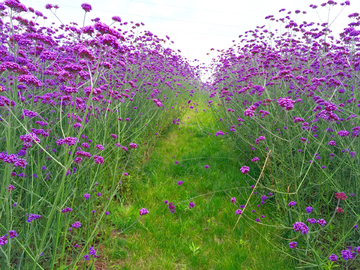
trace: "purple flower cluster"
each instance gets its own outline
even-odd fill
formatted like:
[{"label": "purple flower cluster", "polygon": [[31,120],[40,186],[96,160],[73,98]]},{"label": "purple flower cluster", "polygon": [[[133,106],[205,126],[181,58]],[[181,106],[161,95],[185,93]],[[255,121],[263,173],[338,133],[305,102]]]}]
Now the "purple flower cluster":
[{"label": "purple flower cluster", "polygon": [[40,219],[41,217],[41,215],[34,214],[30,214],[26,216],[28,216],[28,217],[26,221],[26,222],[30,223],[34,220]]},{"label": "purple flower cluster", "polygon": [[309,231],[309,229],[304,223],[300,222],[296,222],[293,224],[293,228],[295,232],[297,231],[301,231],[303,235],[304,234],[307,234]]}]

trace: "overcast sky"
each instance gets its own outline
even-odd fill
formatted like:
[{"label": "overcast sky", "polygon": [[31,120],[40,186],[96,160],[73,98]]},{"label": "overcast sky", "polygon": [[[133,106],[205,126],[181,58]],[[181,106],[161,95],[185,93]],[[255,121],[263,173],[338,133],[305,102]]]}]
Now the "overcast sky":
[{"label": "overcast sky", "polygon": [[[319,5],[326,1],[311,0],[189,0],[90,0],[85,2],[91,4],[93,9],[86,17],[86,25],[92,24],[91,19],[99,17],[102,22],[110,24],[112,16],[116,15],[121,17],[123,21],[141,22],[145,23],[145,29],[163,38],[167,35],[175,42],[170,46],[174,49],[180,49],[185,57],[191,60],[198,59],[202,62],[209,63],[212,56],[205,55],[212,49],[226,49],[233,45],[232,40],[239,40],[238,36],[249,30],[253,30],[257,26],[267,25],[267,21],[263,18],[268,15],[274,15],[278,18],[284,17],[278,11],[284,7],[286,11],[292,11],[291,17],[301,24],[304,20],[308,22],[319,22],[319,16],[323,23],[327,21],[328,9],[324,7],[318,14],[308,6],[312,4]],[[56,12],[64,23],[75,22],[82,26],[84,13],[80,6],[85,1],[79,0],[41,1],[23,0],[21,2],[38,10],[48,17],[47,25],[57,20],[50,12],[44,8],[45,4],[58,4],[61,8]],[[338,17],[331,28],[337,33],[351,22],[347,16],[351,13],[360,12],[360,0],[351,0],[351,5],[346,7]],[[330,22],[338,15],[342,8],[339,4],[330,11]],[[295,15],[294,10],[308,11],[306,15],[301,14]],[[278,28],[275,22],[271,30]],[[124,31],[127,27],[121,27]]]}]

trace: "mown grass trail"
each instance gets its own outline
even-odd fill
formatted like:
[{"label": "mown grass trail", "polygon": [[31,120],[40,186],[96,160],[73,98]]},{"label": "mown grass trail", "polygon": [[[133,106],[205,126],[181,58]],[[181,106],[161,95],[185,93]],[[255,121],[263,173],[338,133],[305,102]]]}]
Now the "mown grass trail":
[{"label": "mown grass trail", "polygon": [[[286,256],[275,250],[264,238],[275,231],[271,227],[261,226],[254,221],[240,222],[234,232],[232,230],[238,217],[235,212],[247,199],[250,193],[249,184],[246,183],[247,178],[239,172],[240,165],[235,161],[236,153],[232,151],[231,142],[225,137],[210,135],[219,123],[210,113],[204,112],[201,106],[186,110],[179,125],[174,125],[158,140],[149,160],[138,167],[137,174],[133,173],[126,184],[128,191],[123,203],[113,204],[111,211],[112,232],[103,248],[107,269],[292,269]],[[248,212],[257,216],[266,215],[271,207],[266,204],[260,208],[256,207],[255,197],[253,205],[250,205]],[[131,225],[139,216],[139,209],[146,207],[150,213],[144,216],[123,234],[118,232]],[[173,203],[176,207],[175,214],[171,213],[165,200]],[[189,202],[195,202],[195,208],[189,209]],[[230,202],[231,197],[236,197],[236,204]],[[251,213],[251,209],[256,209],[256,213]],[[266,224],[266,217],[261,220]],[[261,235],[256,232],[252,227],[256,229]],[[206,170],[205,165],[210,165]],[[184,182],[180,186],[179,181]]]}]

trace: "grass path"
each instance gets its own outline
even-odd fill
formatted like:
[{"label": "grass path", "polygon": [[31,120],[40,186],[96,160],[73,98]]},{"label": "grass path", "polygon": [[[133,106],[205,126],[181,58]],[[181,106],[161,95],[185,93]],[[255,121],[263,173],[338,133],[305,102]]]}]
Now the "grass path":
[{"label": "grass path", "polygon": [[[234,212],[241,204],[245,204],[250,192],[246,179],[239,171],[240,165],[233,158],[236,154],[231,147],[231,142],[224,137],[206,134],[214,131],[218,123],[211,115],[198,107],[198,112],[193,109],[187,110],[181,120],[182,124],[172,126],[168,132],[159,139],[148,161],[140,166],[136,175],[129,178],[127,195],[124,203],[113,204],[111,212],[117,214],[109,216],[114,229],[103,247],[108,269],[290,269],[289,260],[278,252],[261,236],[253,228],[265,236],[275,231],[267,226],[261,226],[254,221],[240,222],[233,233],[232,229],[238,217]],[[256,207],[260,199],[256,194],[248,215],[254,219],[270,210],[270,206],[265,205],[260,208]],[[131,225],[138,218],[140,208],[147,208],[150,213],[144,216],[123,234],[117,232]],[[165,200],[173,203],[176,207],[175,213],[171,213]],[[230,197],[236,197],[236,204],[230,203]],[[189,209],[189,202],[195,202],[195,208]],[[251,209],[256,209],[256,213],[251,213]],[[262,221],[266,224],[266,216]],[[205,165],[210,165],[206,170]],[[177,184],[182,181],[182,185]]]}]

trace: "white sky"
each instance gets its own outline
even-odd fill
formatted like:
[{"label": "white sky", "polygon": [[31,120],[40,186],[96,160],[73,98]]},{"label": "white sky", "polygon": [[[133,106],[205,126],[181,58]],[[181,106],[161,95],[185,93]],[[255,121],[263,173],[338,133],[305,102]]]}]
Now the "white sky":
[{"label": "white sky", "polygon": [[[249,30],[253,30],[257,26],[267,25],[267,21],[263,18],[268,15],[273,15],[277,18],[284,17],[278,12],[282,8],[292,12],[291,17],[300,24],[304,20],[308,22],[320,22],[315,10],[309,8],[310,3],[318,5],[326,1],[311,0],[191,0],[90,0],[85,2],[91,4],[93,9],[86,17],[86,25],[92,24],[91,19],[98,17],[105,23],[110,24],[112,16],[116,15],[121,17],[123,22],[145,22],[145,29],[163,38],[168,34],[175,43],[170,47],[182,50],[182,54],[190,60],[198,59],[202,62],[209,63],[212,56],[206,56],[210,48],[221,49],[226,49],[233,45],[232,40],[239,40],[238,36]],[[31,6],[49,18],[46,25],[58,20],[44,7],[46,3],[59,4],[57,14],[64,23],[75,22],[82,26],[84,13],[80,6],[85,1],[81,0],[51,0],[47,1],[41,0],[21,0],[27,7]],[[351,4],[344,9],[331,28],[338,33],[351,22],[347,17],[349,13],[360,12],[360,0],[350,0]],[[336,16],[342,8],[339,4],[330,11],[330,23]],[[319,13],[322,22],[327,22],[328,8],[323,8]],[[300,14],[296,16],[293,12],[296,10],[307,11],[306,15]],[[278,28],[274,22],[271,30]],[[120,28],[126,30],[124,26]]]}]

